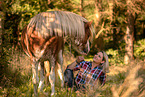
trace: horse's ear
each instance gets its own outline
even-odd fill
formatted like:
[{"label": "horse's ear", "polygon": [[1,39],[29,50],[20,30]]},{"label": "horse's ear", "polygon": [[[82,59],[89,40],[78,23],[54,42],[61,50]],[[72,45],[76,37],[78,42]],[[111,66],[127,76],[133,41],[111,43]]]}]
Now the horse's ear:
[{"label": "horse's ear", "polygon": [[93,21],[93,20],[89,22],[89,26],[91,26]]},{"label": "horse's ear", "polygon": [[93,21],[93,20],[89,22],[83,22],[85,23],[85,27],[90,27]]}]

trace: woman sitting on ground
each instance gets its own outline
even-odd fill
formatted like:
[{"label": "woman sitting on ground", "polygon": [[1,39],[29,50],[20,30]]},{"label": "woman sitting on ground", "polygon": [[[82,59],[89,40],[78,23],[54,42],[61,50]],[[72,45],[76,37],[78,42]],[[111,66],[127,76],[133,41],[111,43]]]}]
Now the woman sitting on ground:
[{"label": "woman sitting on ground", "polygon": [[[94,55],[93,60],[93,62],[89,61],[84,61],[84,57],[80,56],[78,56],[77,60],[69,65],[68,65],[66,70],[70,70],[73,71],[73,72],[78,70],[79,71],[76,76],[74,80],[74,85],[76,86],[76,90],[80,89],[83,90],[87,87],[85,87],[86,85],[87,84],[88,84],[92,86],[95,86],[98,79],[99,79],[99,80],[102,86],[103,85],[105,84],[106,77],[106,73],[109,72],[109,65],[108,58],[107,54],[103,51],[101,51]],[[66,77],[66,72],[65,75]],[[70,86],[69,84],[67,85]],[[71,82],[67,82],[69,83]]]}]

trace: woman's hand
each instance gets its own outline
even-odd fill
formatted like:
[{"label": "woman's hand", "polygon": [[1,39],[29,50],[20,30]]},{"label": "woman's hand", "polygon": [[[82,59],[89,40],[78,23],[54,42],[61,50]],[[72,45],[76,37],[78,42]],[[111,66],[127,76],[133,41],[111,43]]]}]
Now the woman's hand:
[{"label": "woman's hand", "polygon": [[82,56],[78,56],[76,60],[77,63],[79,63],[83,61],[84,61],[84,57]]},{"label": "woman's hand", "polygon": [[76,65],[81,62],[84,61],[84,57],[80,56],[78,56],[76,60],[77,61],[75,61],[69,65],[68,65],[67,69],[69,69],[73,70]]}]

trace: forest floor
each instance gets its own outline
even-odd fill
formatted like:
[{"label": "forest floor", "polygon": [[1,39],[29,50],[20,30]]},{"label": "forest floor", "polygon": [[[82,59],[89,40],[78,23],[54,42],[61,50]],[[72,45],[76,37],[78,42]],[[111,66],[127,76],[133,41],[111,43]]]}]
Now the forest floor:
[{"label": "forest floor", "polygon": [[[110,72],[108,74],[107,72],[106,84],[102,87],[100,89],[99,85],[95,90],[88,90],[88,92],[86,94],[78,93],[67,91],[67,89],[60,87],[60,83],[59,79],[55,78],[57,79],[55,88],[57,97],[74,97],[78,96],[83,97],[144,97],[145,93],[145,62],[140,60],[136,60],[138,59],[131,61],[131,63],[127,65],[120,64],[116,65],[111,65],[109,68]],[[1,82],[0,91],[0,97],[12,97],[10,96],[17,97],[32,97],[33,95],[32,75],[30,62],[28,57],[24,54],[18,53],[19,52],[15,53],[13,53],[10,57],[9,55],[8,62],[7,71]],[[74,61],[76,58],[72,55],[68,53],[64,55],[64,69],[65,69],[67,65]],[[46,96],[42,93],[40,97],[44,97],[51,96],[49,95],[51,91],[50,84],[46,85],[44,89],[45,94],[47,91],[47,96]],[[88,61],[93,59],[92,58],[92,57],[84,59]]]}]

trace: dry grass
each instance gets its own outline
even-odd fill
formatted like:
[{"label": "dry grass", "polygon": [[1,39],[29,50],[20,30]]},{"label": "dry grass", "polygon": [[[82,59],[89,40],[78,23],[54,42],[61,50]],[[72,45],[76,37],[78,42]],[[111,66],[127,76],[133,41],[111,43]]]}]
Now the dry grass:
[{"label": "dry grass", "polygon": [[[56,84],[55,90],[56,88],[56,96],[59,97],[144,97],[145,93],[145,62],[142,61],[138,59],[137,59],[128,64],[129,65],[110,66],[110,73],[107,74],[107,78],[106,83],[103,87],[100,87],[99,85],[93,89],[89,88],[87,90],[86,94],[79,92],[76,93],[72,91],[67,91],[67,89],[63,88],[60,87],[60,82],[58,78]],[[26,97],[33,96],[33,90],[31,70],[31,66],[29,60],[29,58],[24,54],[21,53],[23,52],[16,52],[9,56],[8,57],[8,62],[7,71],[1,82],[2,82],[0,88],[0,96],[5,97],[5,96],[12,97],[10,96],[21,97]],[[71,54],[68,52],[66,52],[64,56],[64,70],[68,64],[75,60],[75,57]],[[51,89],[49,83],[44,89],[45,95],[44,93],[40,93],[41,97],[51,96],[50,95]],[[88,60],[90,59],[85,59]]]},{"label": "dry grass", "polygon": [[144,97],[141,95],[144,95],[144,91],[143,93],[145,86],[145,79],[144,81],[145,75],[145,63],[142,61],[135,61],[137,60],[133,61],[132,60],[131,64],[130,64],[125,68],[124,69],[125,72],[128,72],[124,75],[126,75],[124,81],[123,79],[123,83],[121,83],[118,85],[116,84],[112,85],[111,92],[112,90],[113,97]]}]

